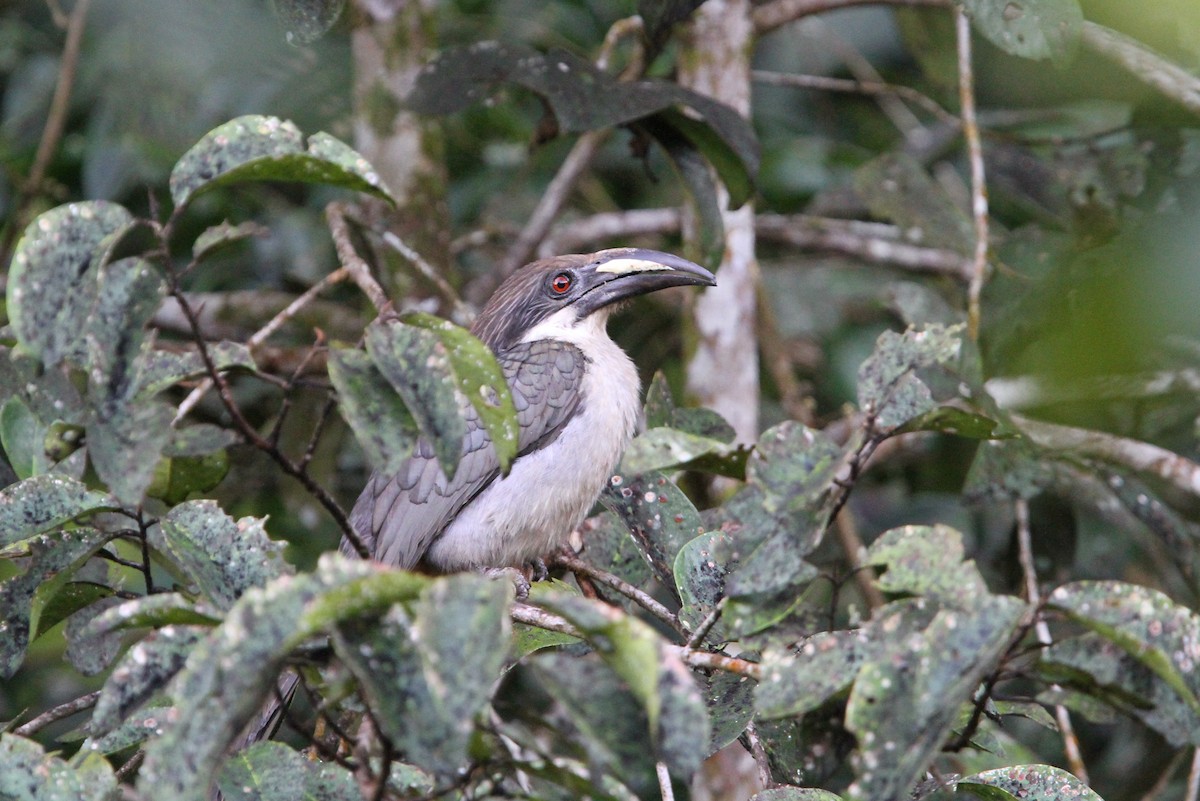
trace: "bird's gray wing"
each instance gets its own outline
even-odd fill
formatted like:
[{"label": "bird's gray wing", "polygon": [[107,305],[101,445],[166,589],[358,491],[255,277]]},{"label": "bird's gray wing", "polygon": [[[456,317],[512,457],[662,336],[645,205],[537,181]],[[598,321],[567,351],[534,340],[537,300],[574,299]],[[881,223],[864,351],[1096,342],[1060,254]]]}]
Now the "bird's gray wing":
[{"label": "bird's gray wing", "polygon": [[[490,438],[473,407],[463,398],[460,410],[468,426],[455,478],[448,480],[438,463],[431,444],[424,438],[419,439],[413,454],[393,476],[375,471],[351,512],[350,521],[376,561],[411,569],[418,564],[430,546],[463,507],[499,475],[499,463]],[[587,361],[581,351],[568,343],[547,340],[515,345],[497,357],[512,393],[519,424],[518,459],[551,443],[579,408],[581,400],[580,386]],[[342,552],[353,555],[355,551],[346,539],[342,542]]]}]

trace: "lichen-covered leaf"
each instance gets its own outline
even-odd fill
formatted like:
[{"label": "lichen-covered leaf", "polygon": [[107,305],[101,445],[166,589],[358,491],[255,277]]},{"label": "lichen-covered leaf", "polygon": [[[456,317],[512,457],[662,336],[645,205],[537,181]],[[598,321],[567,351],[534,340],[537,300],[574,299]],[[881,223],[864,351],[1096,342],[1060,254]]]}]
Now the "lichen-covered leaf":
[{"label": "lichen-covered leaf", "polygon": [[389,571],[364,561],[325,554],[313,573],[277,578],[264,587],[255,587],[245,592],[228,612],[223,623],[196,646],[182,671],[171,684],[171,694],[177,706],[159,721],[164,732],[147,745],[146,759],[139,776],[139,789],[145,794],[184,801],[205,801],[210,783],[231,740],[256,713],[276,679],[286,655],[306,639],[358,615],[381,611],[394,603],[412,599],[427,579],[404,571]]},{"label": "lichen-covered leaf", "polygon": [[964,552],[961,533],[947,526],[905,526],[885,532],[868,549],[866,564],[888,567],[876,582],[884,592],[909,594],[925,596],[944,606],[969,609],[976,598],[987,594],[987,587],[973,562],[963,562]]},{"label": "lichen-covered leaf", "polygon": [[116,665],[103,686],[92,716],[89,732],[93,739],[111,731],[124,722],[129,715],[162,689],[184,665],[194,646],[203,638],[207,629],[198,626],[178,625],[164,625],[152,631],[144,638],[132,646]]},{"label": "lichen-covered leaf", "polygon": [[364,694],[383,733],[412,760],[440,775],[453,775],[465,761],[477,714],[486,705],[509,648],[510,630],[507,612],[512,593],[511,584],[468,573],[434,580],[423,591],[411,615],[401,607],[394,608],[380,621],[342,626],[335,641],[338,653],[358,678]]},{"label": "lichen-covered leaf", "polygon": [[81,354],[85,320],[96,297],[96,274],[94,258],[106,238],[133,222],[132,215],[121,205],[104,201],[93,201],[60,206],[39,216],[26,229],[14,253],[8,279],[7,308],[14,330],[23,346],[41,358],[46,365],[53,365],[65,358],[78,358]]},{"label": "lichen-covered leaf", "polygon": [[51,464],[45,449],[46,430],[26,404],[17,396],[12,396],[0,406],[0,445],[9,464],[18,478],[25,479],[47,472]]},{"label": "lichen-covered leaf", "polygon": [[92,629],[90,625],[95,618],[105,611],[121,603],[121,599],[111,596],[101,599],[89,606],[78,610],[67,618],[64,634],[67,641],[66,657],[81,674],[88,676],[97,675],[109,667],[120,652],[123,645],[122,632]]},{"label": "lichen-covered leaf", "polygon": [[37,621],[31,619],[33,596],[40,592],[47,597],[53,595],[86,560],[111,536],[92,528],[79,528],[74,530],[52,532],[27,541],[29,555],[24,571],[0,583],[0,675],[6,678],[12,675],[21,664],[28,644],[31,630],[37,630]]},{"label": "lichen-covered leaf", "polygon": [[1118,581],[1083,581],[1059,587],[1046,599],[1050,606],[1061,610],[1126,651],[1144,664],[1170,686],[1193,712],[1200,713],[1200,680],[1196,667],[1200,662],[1200,618],[1188,608],[1178,604],[1159,591]]},{"label": "lichen-covered leaf", "polygon": [[[679,617],[688,626],[694,628],[714,611],[721,599],[725,597],[726,575],[736,569],[741,556],[736,538],[721,529],[696,536],[681,548],[674,562],[673,571],[677,592],[681,602]],[[710,641],[721,642],[725,637],[725,627],[719,620],[707,636]]]},{"label": "lichen-covered leaf", "polygon": [[887,432],[933,410],[936,404],[930,389],[917,372],[938,365],[946,366],[957,360],[961,351],[963,326],[959,325],[949,327],[931,325],[921,330],[910,329],[902,334],[888,331],[880,335],[874,352],[861,366],[858,373],[858,397],[860,409],[874,417],[876,427]]},{"label": "lichen-covered leaf", "polygon": [[770,429],[762,434],[747,464],[747,482],[761,487],[765,493],[763,504],[767,511],[776,512],[786,509],[812,508],[827,492],[846,455],[846,446],[837,444],[827,433],[809,428],[795,421],[787,421]]},{"label": "lichen-covered leaf", "polygon": [[114,774],[107,761],[97,755],[90,755],[67,762],[52,754],[46,754],[39,743],[14,735],[5,733],[0,735],[0,797],[8,801],[115,801],[121,797]]},{"label": "lichen-covered leaf", "polygon": [[519,442],[519,430],[515,406],[505,377],[491,350],[470,332],[443,319],[425,313],[412,313],[401,318],[402,324],[433,332],[444,346],[452,373],[462,394],[474,408],[488,433],[503,472],[507,472],[510,463],[517,453]]},{"label": "lichen-covered leaf", "polygon": [[750,801],[842,801],[842,796],[819,788],[784,786],[762,791],[751,797]]},{"label": "lichen-covered leaf", "polygon": [[96,511],[117,508],[117,502],[110,495],[90,490],[78,480],[55,474],[47,474],[26,479],[0,490],[0,547],[4,547],[47,531],[78,517]]},{"label": "lichen-covered leaf", "polygon": [[1015,634],[1026,606],[1015,598],[985,596],[968,610],[940,610],[928,627],[879,660],[869,661],[860,669],[846,709],[846,727],[858,737],[858,753],[855,761],[856,779],[847,790],[848,799],[898,798],[906,795],[952,727],[959,703],[966,702]]},{"label": "lichen-covered leaf", "polygon": [[617,476],[602,493],[599,502],[624,522],[660,581],[669,587],[674,587],[673,566],[681,548],[689,541],[703,532],[699,514],[685,494],[661,473],[653,472],[628,478]]},{"label": "lichen-covered leaf", "polygon": [[417,425],[400,396],[377,368],[368,354],[358,349],[335,347],[330,349],[328,367],[330,379],[338,393],[338,408],[363,448],[372,467],[385,473],[394,473],[411,454],[416,441]]},{"label": "lichen-covered leaf", "polygon": [[308,44],[320,38],[335,24],[341,13],[345,4],[345,0],[271,0],[272,7],[286,29],[289,42],[301,44]]},{"label": "lichen-covered leaf", "polygon": [[172,170],[170,181],[171,195],[177,207],[185,205],[198,193],[219,185],[260,180],[275,180],[325,184],[361,191],[393,202],[390,194],[373,168],[354,150],[327,134],[319,133],[310,138],[306,148],[300,132],[293,123],[273,117],[246,115],[230,121],[212,130],[183,155]]},{"label": "lichen-covered leaf", "polygon": [[198,500],[181,504],[172,509],[160,523],[167,547],[204,594],[222,609],[227,609],[249,588],[263,586],[272,579],[290,572],[292,567],[282,558],[283,543],[273,541],[267,536],[262,519],[248,517],[235,521],[229,517],[212,500]]},{"label": "lichen-covered leaf", "polygon": [[1157,732],[1175,747],[1200,746],[1200,714],[1180,696],[1176,689],[1144,663],[1111,641],[1098,634],[1090,632],[1084,635],[1057,641],[1042,653],[1038,668],[1048,681],[1075,689],[1093,699],[1094,704],[1108,704],[1105,708],[1121,710]]},{"label": "lichen-covered leaf", "polygon": [[861,666],[874,650],[867,629],[862,630],[822,632],[805,639],[793,652],[772,649],[765,652],[762,661],[762,678],[756,689],[754,706],[757,713],[765,718],[776,718],[802,714],[815,709],[852,684]]},{"label": "lichen-covered leaf", "polygon": [[1020,498],[1028,500],[1039,494],[1052,484],[1054,477],[1053,467],[1048,454],[1026,439],[1013,439],[986,441],[981,444],[967,473],[963,491],[965,497],[971,501]]},{"label": "lichen-covered leaf", "polygon": [[956,783],[957,792],[965,791],[992,801],[1102,801],[1101,797],[1071,773],[1049,765],[1020,765],[989,770],[959,779]]},{"label": "lichen-covered leaf", "polygon": [[122,601],[119,605],[105,610],[92,621],[89,627],[96,633],[135,628],[159,628],[171,625],[194,625],[211,626],[220,623],[221,615],[219,610],[205,603],[191,600],[182,594],[173,592],[164,592]]},{"label": "lichen-covered leaf", "polygon": [[1024,58],[1063,61],[1073,53],[1078,42],[1084,19],[1078,0],[959,0],[965,8],[972,20],[974,28],[995,45],[1006,52]]},{"label": "lichen-covered leaf", "polygon": [[406,325],[394,319],[379,319],[368,326],[365,337],[367,350],[373,362],[402,399],[416,421],[420,431],[431,442],[440,465],[447,478],[453,478],[460,457],[467,428],[460,406],[459,382],[445,344],[437,334],[425,328]]},{"label": "lichen-covered leaf", "polygon": [[714,671],[709,676],[700,678],[703,683],[702,693],[708,709],[711,731],[708,754],[713,754],[738,738],[755,717],[754,691],[756,683],[748,677],[724,671]]},{"label": "lichen-covered leaf", "polygon": [[96,419],[88,426],[87,435],[88,454],[96,471],[116,497],[129,506],[139,504],[154,477],[154,471],[163,449],[170,437],[170,425],[173,415],[171,408],[161,403],[134,401],[105,419]]},{"label": "lichen-covered leaf", "polygon": [[[163,350],[152,350],[143,355],[140,364],[140,382],[136,392],[143,397],[152,396],[182,381],[207,375],[207,369],[200,354],[194,351],[174,352]],[[223,371],[238,369],[254,372],[257,368],[254,359],[247,346],[241,343],[224,341],[206,345],[209,355],[218,370]]]},{"label": "lichen-covered leaf", "polygon": [[274,742],[260,742],[234,755],[223,767],[216,783],[226,801],[360,801],[362,796],[353,774],[335,763],[325,763],[312,760],[282,743]]}]

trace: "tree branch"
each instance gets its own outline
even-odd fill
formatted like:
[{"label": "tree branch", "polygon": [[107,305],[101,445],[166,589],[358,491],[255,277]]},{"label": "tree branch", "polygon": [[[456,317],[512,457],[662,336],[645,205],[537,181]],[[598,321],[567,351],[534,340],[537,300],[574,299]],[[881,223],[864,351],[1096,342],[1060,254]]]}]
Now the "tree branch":
[{"label": "tree branch", "polygon": [[346,205],[340,202],[332,202],[326,205],[326,218],[339,260],[354,282],[366,296],[378,313],[390,306],[390,301],[382,287],[372,275],[370,267],[356,251],[351,240],[349,228],[346,218]]},{"label": "tree branch", "polygon": [[617,576],[597,568],[565,551],[561,551],[554,555],[552,562],[573,572],[582,574],[615,590],[633,601],[681,635],[688,633],[679,618],[668,609],[648,594]]},{"label": "tree branch", "polygon": [[59,705],[45,712],[15,729],[14,734],[24,737],[30,737],[53,723],[94,707],[100,695],[100,691],[95,691]]},{"label": "tree branch", "polygon": [[1090,21],[1084,21],[1081,33],[1081,42],[1092,50],[1122,66],[1140,80],[1195,114],[1200,115],[1200,78],[1158,54],[1142,43],[1114,30]]},{"label": "tree branch", "polygon": [[955,17],[958,64],[958,84],[962,118],[962,129],[966,143],[971,179],[971,207],[975,236],[974,250],[968,292],[968,336],[977,342],[981,317],[980,302],[988,266],[987,258],[989,243],[989,212],[982,151],[976,108],[972,60],[970,20],[962,6],[956,6],[954,12]]},{"label": "tree branch", "polygon": [[886,5],[908,7],[945,7],[949,5],[949,0],[773,0],[756,7],[752,17],[758,36],[764,34],[786,24],[808,16],[848,7],[867,5]]}]

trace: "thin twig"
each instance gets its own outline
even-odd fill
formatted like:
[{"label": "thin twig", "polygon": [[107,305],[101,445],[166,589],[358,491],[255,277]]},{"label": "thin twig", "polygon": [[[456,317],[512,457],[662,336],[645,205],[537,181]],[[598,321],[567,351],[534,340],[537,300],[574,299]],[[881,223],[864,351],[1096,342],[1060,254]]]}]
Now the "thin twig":
[{"label": "thin twig", "polygon": [[[1024,576],[1026,595],[1031,607],[1035,609],[1040,606],[1041,599],[1033,556],[1028,504],[1025,499],[1016,499],[1015,504],[1015,513],[1017,528],[1019,562]],[[1088,772],[1082,758],[1080,746],[1067,708],[1061,704],[1055,706],[1055,718],[1062,736],[1065,751],[1072,773],[1084,783],[1088,783]],[[1039,616],[1034,625],[1035,635],[1039,644],[1045,648],[1053,643],[1047,622]],[[1055,684],[1051,689],[1059,689]]]},{"label": "thin twig", "polygon": [[838,539],[859,589],[870,610],[881,608],[887,602],[876,583],[877,577],[874,568],[863,563],[862,557],[866,550],[848,507],[843,506],[834,520]]},{"label": "thin twig", "polygon": [[[264,326],[247,339],[245,344],[252,354],[258,348],[275,332],[298,313],[328,287],[345,279],[350,275],[349,269],[343,267],[331,272],[295,299],[289,305],[279,312]],[[192,390],[180,405],[172,424],[177,426],[212,387],[213,383],[211,378],[206,378]],[[197,331],[197,336],[203,335]]]},{"label": "thin twig", "polygon": [[462,300],[454,289],[424,257],[405,243],[400,237],[390,230],[386,230],[381,233],[382,241],[401,255],[413,265],[421,274],[435,286],[446,301],[451,304],[455,318],[462,324],[468,324],[473,319],[473,312]]},{"label": "thin twig", "polygon": [[854,6],[884,4],[892,6],[926,7],[944,7],[949,5],[949,0],[773,0],[755,7],[752,17],[757,34],[761,35],[781,26],[811,15]]},{"label": "thin twig", "polygon": [[682,635],[688,634],[685,627],[677,616],[647,593],[615,575],[599,569],[593,566],[564,550],[554,555],[552,562],[573,572],[587,576],[615,590],[633,601],[667,625]]},{"label": "thin twig", "polygon": [[962,124],[960,120],[929,96],[911,87],[879,81],[867,81],[818,75],[782,73],[757,70],[751,72],[752,81],[770,85],[825,91],[869,95],[893,95],[910,101],[924,109],[948,125],[956,127]]},{"label": "thin twig", "polygon": [[372,304],[377,312],[382,312],[390,306],[390,301],[382,287],[373,276],[369,266],[356,251],[352,242],[346,217],[347,211],[344,203],[332,202],[326,205],[326,218],[339,260],[345,269],[349,271],[351,278]]},{"label": "thin twig", "polygon": [[138,770],[144,761],[145,757],[145,750],[139,749],[131,756],[115,771],[115,775],[118,785],[123,784]]},{"label": "thin twig", "polygon": [[722,597],[706,617],[699,624],[686,644],[687,649],[696,649],[701,645],[704,639],[712,629],[718,621],[723,613],[726,603],[726,598]]},{"label": "thin twig", "polygon": [[660,760],[656,762],[656,774],[658,781],[662,801],[674,801],[674,793],[668,769],[666,763]]},{"label": "thin twig", "polygon": [[970,21],[962,6],[955,6],[959,86],[963,133],[966,144],[971,178],[971,202],[975,239],[971,278],[968,288],[968,334],[973,341],[978,339],[981,313],[980,304],[982,290],[986,279],[989,238],[989,211],[982,150],[976,107],[972,59]]},{"label": "thin twig", "polygon": [[507,276],[526,263],[535,252],[539,243],[545,236],[578,180],[587,168],[598,149],[611,133],[609,129],[586,131],[576,141],[554,177],[547,186],[527,223],[508,250],[501,266],[500,276]]},{"label": "thin twig", "polygon": [[750,747],[750,752],[757,767],[761,789],[770,788],[774,783],[771,773],[769,756],[763,742],[758,734],[756,725],[753,721],[747,725],[745,732],[746,739]]},{"label": "thin twig", "polygon": [[1186,794],[1183,801],[1196,801],[1200,795],[1200,748],[1196,748],[1194,752],[1188,778]]},{"label": "thin twig", "polygon": [[46,727],[58,721],[94,707],[100,695],[100,691],[94,691],[57,706],[41,714],[24,724],[17,727],[13,733],[23,737],[30,737]]}]

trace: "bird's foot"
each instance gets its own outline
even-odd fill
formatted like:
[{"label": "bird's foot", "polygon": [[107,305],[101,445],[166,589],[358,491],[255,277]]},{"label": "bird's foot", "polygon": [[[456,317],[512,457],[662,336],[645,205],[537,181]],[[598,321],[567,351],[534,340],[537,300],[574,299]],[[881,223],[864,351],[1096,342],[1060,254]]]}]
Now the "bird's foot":
[{"label": "bird's foot", "polygon": [[527,563],[527,573],[531,582],[536,582],[545,581],[549,576],[549,570],[544,560],[540,558],[536,558]]},{"label": "bird's foot", "polygon": [[512,581],[517,602],[527,600],[531,586],[530,581],[522,570],[512,567],[499,567],[497,568],[488,568],[483,571],[484,575],[494,579],[507,579]]}]

